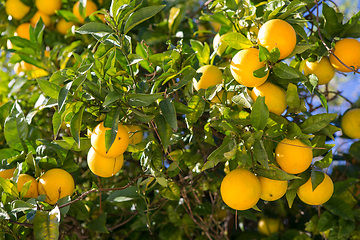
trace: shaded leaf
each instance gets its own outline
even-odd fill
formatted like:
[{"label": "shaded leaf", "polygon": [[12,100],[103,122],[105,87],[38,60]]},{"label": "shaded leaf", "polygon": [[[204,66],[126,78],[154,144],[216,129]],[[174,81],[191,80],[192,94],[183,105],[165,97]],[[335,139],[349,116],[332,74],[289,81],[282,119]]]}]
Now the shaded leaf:
[{"label": "shaded leaf", "polygon": [[253,105],[250,117],[252,126],[256,129],[259,130],[263,130],[265,127],[267,123],[267,121],[269,117],[269,113],[268,108],[265,103],[265,97],[258,96]]}]

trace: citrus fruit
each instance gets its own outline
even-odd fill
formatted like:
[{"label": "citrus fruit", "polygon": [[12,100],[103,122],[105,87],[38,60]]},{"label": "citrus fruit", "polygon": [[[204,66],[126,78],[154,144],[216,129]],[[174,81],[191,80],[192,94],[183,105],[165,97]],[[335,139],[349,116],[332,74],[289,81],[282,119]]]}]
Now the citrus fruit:
[{"label": "citrus fruit", "polygon": [[279,231],[282,227],[282,224],[280,219],[267,218],[263,217],[265,218],[261,218],[258,223],[258,232],[264,235],[269,236],[273,233],[275,233]]},{"label": "citrus fruit", "polygon": [[35,178],[27,174],[20,174],[17,181],[17,188],[19,192],[21,192],[23,185],[29,181],[31,181],[29,188],[27,192],[24,196],[26,198],[35,198],[39,196],[38,189],[38,184]]},{"label": "citrus fruit", "polygon": [[20,62],[21,68],[23,71],[29,71],[34,69],[34,66],[31,64],[24,61],[22,61]]},{"label": "citrus fruit", "polygon": [[17,27],[15,31],[15,35],[19,36],[19,37],[30,40],[30,32],[29,34],[30,28],[30,23],[23,23],[21,24]]},{"label": "citrus fruit", "polygon": [[[98,10],[96,5],[95,3],[91,1],[87,1],[86,6],[85,17],[87,17],[89,16],[94,12]],[[84,21],[84,19],[81,15],[79,10],[80,4],[79,0],[78,2],[75,3],[73,7],[73,11],[74,15],[78,18],[81,23],[85,22]]]},{"label": "citrus fruit", "polygon": [[286,92],[280,87],[274,84],[269,82],[266,82],[261,85],[253,88],[250,94],[250,97],[255,101],[259,95],[265,97],[265,104],[267,105],[269,112],[276,113],[274,114],[280,115],[284,112],[287,107],[286,98]]},{"label": "citrus fruit", "polygon": [[269,201],[274,201],[279,199],[286,193],[288,185],[287,181],[275,180],[264,177],[258,176],[261,186],[261,193],[260,197],[262,200]]},{"label": "citrus fruit", "polygon": [[13,174],[15,170],[15,168],[10,168],[12,169],[5,169],[0,171],[0,177],[4,178],[5,179],[9,179],[14,176],[13,175]]},{"label": "citrus fruit", "polygon": [[[211,100],[212,103],[220,103],[222,102],[222,98],[223,96],[224,90],[222,90],[218,92]],[[232,98],[235,94],[235,92],[229,92],[231,91],[227,92],[227,98],[226,102],[227,104],[231,103],[231,100]]]},{"label": "citrus fruit", "polygon": [[50,16],[47,15],[39,11],[37,11],[30,20],[31,25],[34,27],[35,27],[35,26],[39,20],[41,16],[41,18],[42,20],[45,26],[45,27],[49,27],[51,23],[51,19]]},{"label": "citrus fruit", "polygon": [[62,18],[63,19],[60,19],[56,26],[56,30],[60,33],[64,35],[65,35],[70,28],[74,25],[75,25],[75,23],[70,21],[69,22]]},{"label": "citrus fruit", "polygon": [[26,5],[20,0],[7,0],[5,4],[5,10],[7,14],[12,16],[15,19],[20,20],[25,17],[26,14],[30,11],[30,7]]},{"label": "citrus fruit", "polygon": [[264,47],[270,51],[277,46],[280,52],[280,58],[278,59],[283,59],[290,55],[294,49],[296,45],[296,33],[294,29],[290,24],[283,20],[279,19],[271,19],[263,24],[260,28],[258,35],[258,44]]},{"label": "citrus fruit", "polygon": [[250,87],[255,87],[260,85],[264,83],[268,77],[269,72],[267,72],[266,76],[259,78],[254,76],[253,71],[257,70],[266,66],[264,62],[260,62],[259,57],[259,50],[254,48],[248,48],[241,50],[235,54],[231,61],[230,68],[232,75],[237,82],[245,86]]},{"label": "citrus fruit", "polygon": [[346,111],[341,120],[341,128],[344,134],[345,134],[349,137],[355,139],[360,138],[360,110],[359,108],[355,108],[347,111]]},{"label": "citrus fruit", "polygon": [[35,0],[35,4],[38,10],[39,11],[47,15],[51,15],[55,14],[55,11],[61,9],[62,4],[61,0],[50,0],[52,1],[46,0]]},{"label": "citrus fruit", "polygon": [[324,174],[324,180],[316,187],[314,191],[313,192],[312,187],[311,178],[304,184],[298,188],[297,194],[302,201],[307,204],[312,205],[319,205],[323,204],[328,201],[331,197],[333,193],[334,189],[333,182],[330,177],[326,174],[322,173]]},{"label": "citrus fruit", "polygon": [[123,164],[123,154],[118,155],[120,156],[114,157],[104,157],[96,152],[93,147],[91,147],[88,153],[87,158],[87,162],[90,170],[96,175],[102,177],[110,177],[115,175],[121,168]]},{"label": "citrus fruit", "polygon": [[141,127],[134,125],[125,125],[123,126],[127,129],[129,136],[129,143],[133,145],[137,144],[141,142],[143,138],[143,133]]},{"label": "citrus fruit", "polygon": [[70,173],[62,169],[55,168],[45,172],[39,179],[38,183],[38,187],[39,195],[45,194],[46,196],[45,202],[53,205],[61,198],[69,195],[70,197],[74,191],[74,180]]},{"label": "citrus fruit", "polygon": [[114,141],[112,145],[108,151],[106,151],[105,138],[105,134],[106,130],[110,130],[112,128],[105,128],[103,122],[102,122],[95,127],[91,135],[91,144],[93,148],[94,148],[96,152],[104,157],[116,157],[124,153],[128,146],[129,142],[129,137],[128,132],[124,127],[123,125],[119,123],[118,126],[117,134]]},{"label": "citrus fruit", "polygon": [[319,62],[315,61],[315,62],[306,61],[305,64],[304,68],[304,72],[306,76],[313,74],[317,76],[318,80],[318,85],[321,85],[326,84],[333,78],[335,74],[335,70],[332,66],[328,57],[322,57],[320,61]]},{"label": "citrus fruit", "polygon": [[211,86],[212,86],[223,83],[222,82],[222,74],[221,70],[217,67],[212,65],[207,65],[200,67],[197,71],[197,73],[202,73],[202,77],[201,75],[199,82],[194,79],[194,88],[198,91],[201,89],[206,89]]},{"label": "citrus fruit", "polygon": [[303,143],[298,139],[292,140],[285,138],[278,144],[275,150],[275,158],[281,169],[288,173],[293,174],[297,174],[302,172],[306,170],[310,166],[313,157],[312,148],[308,146]]},{"label": "citrus fruit", "polygon": [[217,48],[216,54],[219,56],[221,56],[225,51],[228,46],[228,43],[227,43],[223,40],[225,35],[221,35],[220,37],[219,33],[217,34],[216,34],[213,40],[213,48],[215,49]]},{"label": "citrus fruit", "polygon": [[330,55],[330,62],[333,67],[337,70],[343,72],[351,72],[352,70],[347,68],[336,59],[333,54],[335,54],[341,61],[349,67],[353,67],[356,71],[360,66],[360,43],[358,40],[349,38],[345,38],[335,43],[335,46],[333,52],[334,53]]},{"label": "citrus fruit", "polygon": [[254,206],[258,201],[260,197],[261,193],[261,187],[260,182],[254,174],[248,170],[239,168],[232,171],[224,177],[223,181],[222,179],[220,190],[223,201],[230,207],[236,210],[246,210]]}]

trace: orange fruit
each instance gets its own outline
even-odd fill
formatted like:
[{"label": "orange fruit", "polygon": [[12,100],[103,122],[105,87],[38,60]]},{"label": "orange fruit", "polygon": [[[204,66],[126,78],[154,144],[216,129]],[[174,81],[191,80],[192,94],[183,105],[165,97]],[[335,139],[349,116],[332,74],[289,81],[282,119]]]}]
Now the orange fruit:
[{"label": "orange fruit", "polygon": [[17,181],[17,188],[19,192],[21,192],[23,185],[29,181],[31,181],[29,188],[27,192],[24,196],[26,198],[35,198],[39,196],[38,189],[38,184],[35,178],[27,174],[20,174]]},{"label": "orange fruit", "polygon": [[[91,16],[90,15],[94,12],[98,10],[98,9],[95,3],[91,1],[88,0],[86,4],[86,6],[85,17]],[[84,18],[81,15],[79,11],[80,2],[79,1],[75,3],[73,7],[73,13],[79,20],[82,24],[84,22]]]},{"label": "orange fruit", "polygon": [[286,193],[288,185],[287,181],[275,180],[264,177],[258,176],[261,186],[261,194],[260,198],[266,201],[274,201],[280,199]]},{"label": "orange fruit", "polygon": [[275,158],[281,169],[288,173],[293,174],[297,174],[302,172],[306,170],[311,164],[313,156],[312,148],[308,146],[303,143],[298,139],[292,140],[285,138],[278,144],[275,150]]},{"label": "orange fruit", "polygon": [[12,16],[14,19],[19,20],[23,19],[30,10],[30,7],[26,5],[20,0],[7,0],[5,4],[5,10],[7,14]]},{"label": "orange fruit", "polygon": [[254,48],[249,48],[241,50],[235,54],[231,61],[230,68],[232,75],[237,82],[247,87],[255,87],[259,86],[265,82],[268,79],[269,71],[266,76],[259,78],[255,77],[253,74],[254,71],[266,66],[264,62],[260,62],[259,57],[259,50]]},{"label": "orange fruit", "polygon": [[70,21],[69,22],[62,18],[63,19],[60,19],[56,26],[56,30],[60,33],[64,35],[68,32],[69,28],[70,30],[72,26],[76,24],[75,23]]},{"label": "orange fruit", "polygon": [[358,108],[354,108],[356,109],[353,109],[346,111],[341,120],[341,127],[344,134],[351,138],[356,139],[360,138],[360,109]]},{"label": "orange fruit", "polygon": [[123,165],[123,154],[120,155],[116,157],[104,157],[96,152],[93,147],[91,147],[88,153],[87,158],[87,162],[90,170],[96,175],[102,177],[109,177],[113,176],[118,172],[119,172],[121,168]]},{"label": "orange fruit", "polygon": [[133,145],[137,144],[141,142],[143,138],[143,133],[141,127],[136,125],[125,125],[123,126],[127,129],[129,136],[129,143]]},{"label": "orange fruit", "polygon": [[51,23],[51,19],[50,16],[47,15],[39,11],[37,11],[30,20],[31,25],[34,27],[35,27],[35,26],[40,19],[40,16],[42,20],[45,26],[45,27],[49,27]]},{"label": "orange fruit", "polygon": [[13,174],[16,168],[13,168],[9,169],[4,169],[0,171],[0,177],[4,178],[5,179],[9,179],[13,177]]},{"label": "orange fruit", "polygon": [[343,72],[351,72],[352,70],[347,68],[336,59],[333,54],[335,54],[341,61],[349,67],[353,67],[355,70],[359,69],[360,65],[360,43],[358,40],[349,38],[345,38],[335,43],[335,46],[333,52],[334,53],[330,55],[330,62],[333,67],[337,70]]},{"label": "orange fruit", "polygon": [[306,61],[305,64],[304,68],[304,72],[306,76],[313,74],[317,76],[318,80],[318,85],[321,85],[326,84],[333,78],[335,74],[335,70],[332,66],[328,57],[322,57],[320,61],[318,63],[317,61],[313,62]]},{"label": "orange fruit", "polygon": [[129,142],[129,137],[128,132],[125,127],[121,124],[119,123],[116,137],[112,145],[108,151],[106,151],[105,142],[105,134],[106,130],[110,130],[112,128],[105,128],[103,122],[102,122],[95,127],[91,135],[91,144],[93,148],[94,148],[96,152],[104,157],[117,157],[122,154],[124,153],[128,146]]},{"label": "orange fruit", "polygon": [[261,192],[261,187],[260,182],[256,176],[248,170],[239,168],[232,171],[225,176],[221,183],[220,191],[223,201],[230,207],[236,210],[246,210],[255,206],[260,198]]},{"label": "orange fruit", "polygon": [[45,203],[46,202],[52,205],[56,203],[59,199],[69,195],[70,196],[73,194],[75,185],[74,184],[74,180],[70,173],[62,169],[55,168],[45,172],[39,179],[38,183],[38,187],[39,195],[46,195]]},{"label": "orange fruit", "polygon": [[24,23],[20,24],[16,29],[15,34],[16,35],[22,38],[30,40],[30,32],[29,34],[30,28],[30,23]]},{"label": "orange fruit", "polygon": [[283,59],[290,55],[294,49],[296,45],[297,40],[296,39],[296,33],[294,29],[290,24],[283,20],[279,19],[271,19],[263,24],[260,28],[258,35],[258,44],[264,47],[270,51],[277,46],[280,52],[280,58],[278,59]]},{"label": "orange fruit", "polygon": [[22,61],[20,62],[21,68],[23,71],[29,71],[34,69],[34,65],[31,64],[24,61]]},{"label": "orange fruit", "polygon": [[211,86],[212,86],[223,83],[222,82],[222,74],[221,70],[217,67],[212,65],[207,65],[200,67],[197,71],[197,73],[202,73],[202,76],[201,76],[199,81],[196,81],[196,79],[193,80],[194,86],[194,88],[198,91],[201,89],[206,89]]},{"label": "orange fruit", "polygon": [[285,111],[287,107],[286,98],[286,92],[280,87],[274,84],[269,82],[266,82],[261,85],[253,88],[250,94],[250,97],[255,101],[259,95],[265,97],[265,104],[267,105],[269,112],[276,113],[274,114],[280,115]]},{"label": "orange fruit", "polygon": [[269,236],[273,233],[275,233],[277,232],[283,227],[280,219],[266,218],[264,218],[264,217],[260,219],[258,223],[258,232],[264,235]]},{"label": "orange fruit", "polygon": [[316,187],[314,191],[313,192],[312,187],[311,178],[304,184],[298,188],[297,194],[302,201],[307,204],[312,205],[320,205],[326,203],[331,197],[333,193],[334,189],[333,181],[331,179],[327,174],[324,174],[324,180]]},{"label": "orange fruit", "polygon": [[47,15],[51,15],[55,14],[55,11],[61,9],[62,4],[61,0],[35,0],[35,4],[38,10],[43,13]]}]

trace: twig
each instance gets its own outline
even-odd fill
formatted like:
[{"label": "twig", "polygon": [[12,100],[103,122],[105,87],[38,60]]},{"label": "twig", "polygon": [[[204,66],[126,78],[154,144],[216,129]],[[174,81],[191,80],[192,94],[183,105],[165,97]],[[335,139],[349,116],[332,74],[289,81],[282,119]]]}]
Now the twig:
[{"label": "twig", "polygon": [[117,228],[124,225],[133,219],[138,213],[139,212],[135,212],[133,215],[123,222],[120,223],[112,227],[106,228],[110,231],[112,231]]},{"label": "twig", "polygon": [[33,227],[33,224],[25,223],[17,222],[10,219],[8,219],[9,222],[15,224],[27,227]]}]

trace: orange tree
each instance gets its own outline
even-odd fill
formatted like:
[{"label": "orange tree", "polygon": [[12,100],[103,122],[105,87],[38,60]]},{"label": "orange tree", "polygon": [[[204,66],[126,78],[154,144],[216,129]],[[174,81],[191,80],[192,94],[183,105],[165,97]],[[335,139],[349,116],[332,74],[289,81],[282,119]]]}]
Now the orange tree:
[{"label": "orange tree", "polygon": [[[339,99],[349,102],[354,110],[359,106],[339,91],[318,85],[327,82],[320,73],[337,71],[358,73],[360,43],[355,39],[360,37],[359,13],[346,19],[332,1],[284,0],[265,1],[257,0],[250,1],[222,0],[202,2],[192,1],[142,1],[118,0],[77,1],[0,0],[1,46],[0,77],[0,184],[1,188],[0,235],[2,239],[286,239],[360,239],[359,184],[359,142],[352,140],[350,148],[333,154],[334,140],[359,137],[359,119],[356,114],[345,118],[333,112],[331,103]],[[278,219],[281,223],[277,229],[257,232],[258,219]],[[303,73],[306,63],[319,63],[323,58],[322,70]],[[271,181],[282,186],[281,194]],[[243,172],[251,179],[251,184],[242,177]],[[256,205],[246,206],[242,199]],[[297,191],[305,200],[304,204],[297,195]],[[346,129],[341,136],[340,126]],[[227,195],[231,203],[221,197]]]}]

